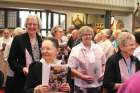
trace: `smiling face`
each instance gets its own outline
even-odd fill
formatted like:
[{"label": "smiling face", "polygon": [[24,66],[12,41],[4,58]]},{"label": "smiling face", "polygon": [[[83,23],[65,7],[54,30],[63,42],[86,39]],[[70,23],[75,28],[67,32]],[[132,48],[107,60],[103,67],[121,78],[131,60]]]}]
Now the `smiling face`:
[{"label": "smiling face", "polygon": [[132,55],[134,51],[134,50],[136,47],[135,37],[133,36],[134,35],[128,32],[122,32],[118,38],[118,42],[120,50],[121,50],[122,54],[124,54],[124,56],[128,57]]},{"label": "smiling face", "polygon": [[124,52],[122,53],[129,56],[133,55],[133,53],[136,47],[136,43],[135,40],[128,40],[130,41],[126,41],[128,42],[123,46],[120,47],[122,52]]},{"label": "smiling face", "polygon": [[57,48],[56,48],[51,40],[45,40],[42,42],[42,46],[41,50],[42,56],[47,62],[51,62],[56,59],[56,57],[58,53]]},{"label": "smiling face", "polygon": [[37,18],[37,16],[31,16],[27,18],[26,23],[26,29],[29,34],[35,34],[39,29],[39,22]]},{"label": "smiling face", "polygon": [[83,32],[82,39],[83,44],[87,45],[91,45],[90,44],[92,40],[92,33],[88,32],[85,32],[84,34]]},{"label": "smiling face", "polygon": [[63,33],[63,28],[60,26],[56,26],[55,28],[54,26],[54,30],[53,33],[55,38],[60,39],[62,38],[64,31]]},{"label": "smiling face", "polygon": [[84,27],[81,27],[79,31],[81,31],[79,33],[83,43],[85,46],[90,46],[91,44],[92,39],[93,35],[93,29],[87,26],[82,26]]}]

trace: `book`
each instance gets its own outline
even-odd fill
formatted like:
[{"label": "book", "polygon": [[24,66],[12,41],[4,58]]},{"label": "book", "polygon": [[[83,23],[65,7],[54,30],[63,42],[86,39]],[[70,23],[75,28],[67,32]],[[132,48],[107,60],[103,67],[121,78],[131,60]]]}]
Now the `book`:
[{"label": "book", "polygon": [[64,65],[60,64],[62,65],[51,65],[50,69],[49,82],[50,87],[50,91],[61,93],[62,92],[58,92],[61,91],[59,89],[62,83],[66,83],[67,81],[68,67],[69,66]]}]

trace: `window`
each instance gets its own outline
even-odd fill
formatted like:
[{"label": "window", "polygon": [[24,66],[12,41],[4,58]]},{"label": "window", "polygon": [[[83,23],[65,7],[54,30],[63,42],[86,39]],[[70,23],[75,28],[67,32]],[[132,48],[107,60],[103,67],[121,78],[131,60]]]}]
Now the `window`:
[{"label": "window", "polygon": [[66,23],[66,15],[60,15],[60,25],[64,27],[62,28],[67,28],[65,27]]},{"label": "window", "polygon": [[48,13],[48,29],[51,29],[51,13]]},{"label": "window", "polygon": [[25,25],[25,21],[28,15],[29,15],[29,11],[20,11],[19,13],[20,25],[22,28],[25,28],[24,23]]},{"label": "window", "polygon": [[46,17],[47,17],[45,12],[43,12],[42,15],[42,21],[41,19],[42,23],[42,29],[46,29]]},{"label": "window", "polygon": [[17,27],[17,11],[8,11],[8,15],[7,26],[9,28],[13,28]]},{"label": "window", "polygon": [[63,14],[58,12],[54,12],[42,10],[26,10],[22,9],[24,10],[20,9],[22,10],[14,9],[1,9],[0,12],[0,28],[8,28],[6,27],[14,29],[15,28],[18,26],[22,28],[25,28],[25,24],[26,18],[29,17],[27,16],[31,14],[32,15],[36,15],[34,14],[38,15],[38,16],[41,20],[41,35],[46,36],[47,36],[48,31],[50,32],[52,27],[58,25],[62,25],[65,29],[66,27],[66,14]]},{"label": "window", "polygon": [[0,28],[5,28],[5,12],[4,11],[0,11]]},{"label": "window", "polygon": [[53,13],[53,26],[55,26],[59,25],[59,14]]}]

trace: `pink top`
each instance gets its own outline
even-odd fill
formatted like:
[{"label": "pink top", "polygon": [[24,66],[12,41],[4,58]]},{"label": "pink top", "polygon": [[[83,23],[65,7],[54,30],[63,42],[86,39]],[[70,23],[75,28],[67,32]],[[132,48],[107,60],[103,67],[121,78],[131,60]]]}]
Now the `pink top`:
[{"label": "pink top", "polygon": [[120,87],[117,93],[140,93],[140,71],[135,74],[128,80]]}]

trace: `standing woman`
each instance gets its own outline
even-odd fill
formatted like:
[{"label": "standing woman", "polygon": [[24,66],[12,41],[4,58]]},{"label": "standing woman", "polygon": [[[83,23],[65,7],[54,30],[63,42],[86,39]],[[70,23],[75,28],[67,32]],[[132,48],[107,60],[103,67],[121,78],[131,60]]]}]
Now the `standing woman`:
[{"label": "standing woman", "polygon": [[104,71],[104,66],[106,59],[105,55],[100,46],[96,44],[94,44],[92,40],[92,36],[94,35],[92,27],[84,26],[80,28],[79,32],[81,39],[81,43],[72,48],[68,61],[68,64],[71,68],[72,73],[76,76],[74,77],[75,89],[75,93],[101,93],[102,80]]},{"label": "standing woman", "polygon": [[136,42],[135,43],[135,38],[133,34],[129,32],[121,32],[121,33],[118,37],[118,39],[119,51],[112,56],[107,60],[104,76],[103,83],[104,88],[109,92],[106,93],[117,93],[117,90],[121,87],[123,83],[131,77],[136,71],[140,70],[140,61],[135,57],[133,55],[134,50],[136,46],[135,44]]},{"label": "standing woman", "polygon": [[52,29],[52,33],[53,37],[57,39],[60,46],[58,56],[57,54],[57,58],[60,60],[63,60],[65,64],[66,62],[67,64],[68,55],[68,51],[67,42],[63,40],[62,39],[63,35],[64,37],[64,30],[62,26],[58,25],[59,26],[54,26]]},{"label": "standing woman", "polygon": [[34,61],[39,61],[41,56],[40,51],[41,44],[42,40],[40,36],[39,36],[37,32],[39,32],[39,31],[41,27],[40,19],[35,15],[29,15],[26,20],[25,23],[26,29],[26,33],[15,37],[13,40],[11,47],[9,56],[8,61],[11,69],[13,70],[14,74],[14,87],[16,87],[16,93],[23,93],[24,81],[25,83],[26,76],[28,73],[28,68],[30,64]]}]

